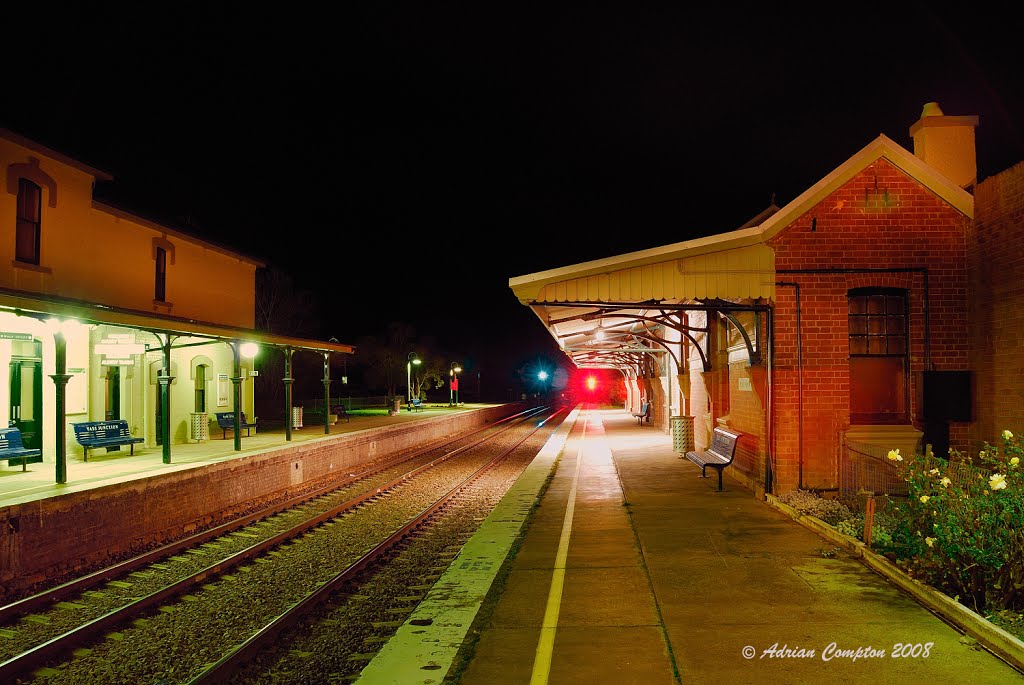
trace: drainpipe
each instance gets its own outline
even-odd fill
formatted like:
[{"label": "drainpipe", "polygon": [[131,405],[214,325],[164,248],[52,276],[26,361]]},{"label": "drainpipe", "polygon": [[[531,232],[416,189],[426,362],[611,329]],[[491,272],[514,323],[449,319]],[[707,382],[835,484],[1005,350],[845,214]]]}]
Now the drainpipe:
[{"label": "drainpipe", "polygon": [[804,460],[803,439],[803,389],[802,366],[802,346],[801,313],[800,284],[795,282],[776,282],[776,286],[792,287],[795,289],[796,307],[797,359],[798,381],[798,489],[803,489],[803,464]]}]

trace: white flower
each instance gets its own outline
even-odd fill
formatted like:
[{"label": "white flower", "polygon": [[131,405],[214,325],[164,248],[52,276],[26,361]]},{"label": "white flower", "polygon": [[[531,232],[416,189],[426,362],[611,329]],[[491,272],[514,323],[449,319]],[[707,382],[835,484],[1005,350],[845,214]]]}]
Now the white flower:
[{"label": "white flower", "polygon": [[921,495],[920,498],[921,503],[927,503],[930,498],[930,497],[926,495]]},{"label": "white flower", "polygon": [[898,461],[903,461],[903,457],[900,454],[899,449],[894,449],[889,452],[887,456],[889,460]]},{"label": "white flower", "polygon": [[1007,441],[1012,440],[1013,436],[1012,432],[1008,430],[1004,430],[1002,433],[1002,437]]},{"label": "white flower", "polygon": [[943,477],[940,482],[944,487],[948,487],[951,483],[951,479],[948,477]]},{"label": "white flower", "polygon": [[1003,474],[995,473],[989,480],[989,486],[993,491],[1003,489],[1007,487],[1005,480],[1005,475]]},{"label": "white flower", "polygon": [[926,537],[925,540],[926,544],[930,547],[934,546],[933,545],[936,540],[936,538],[928,537]]},{"label": "white flower", "polygon": [[934,468],[927,472],[931,475],[937,475],[939,474],[939,470],[936,468]]}]

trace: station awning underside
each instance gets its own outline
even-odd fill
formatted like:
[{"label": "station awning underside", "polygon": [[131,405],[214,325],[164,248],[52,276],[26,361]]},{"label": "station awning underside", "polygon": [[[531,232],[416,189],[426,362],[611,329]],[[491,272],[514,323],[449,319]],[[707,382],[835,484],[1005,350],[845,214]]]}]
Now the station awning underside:
[{"label": "station awning underside", "polygon": [[252,329],[241,328],[90,303],[64,298],[52,297],[0,288],[0,310],[19,315],[42,319],[53,317],[64,319],[74,319],[83,324],[120,326],[173,336],[188,336],[226,342],[249,342],[268,347],[329,353],[354,354],[355,348],[351,345],[278,335]]},{"label": "station awning underside", "polygon": [[665,328],[676,329],[685,337],[688,329],[679,314],[694,310],[739,311],[754,308],[751,303],[772,301],[775,293],[774,251],[762,242],[758,229],[744,228],[733,232],[622,255],[510,279],[510,285],[522,304],[528,305],[576,366],[634,368],[645,354],[670,352],[666,346]]}]

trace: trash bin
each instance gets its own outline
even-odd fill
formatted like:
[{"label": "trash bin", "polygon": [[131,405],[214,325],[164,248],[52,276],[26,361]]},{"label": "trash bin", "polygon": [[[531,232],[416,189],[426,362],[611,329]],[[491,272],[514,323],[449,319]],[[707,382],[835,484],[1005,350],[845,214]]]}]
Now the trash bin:
[{"label": "trash bin", "polygon": [[303,409],[300,405],[299,407],[292,407],[292,428],[303,428]]},{"label": "trash bin", "polygon": [[392,414],[395,415],[399,414],[401,410],[402,398],[397,396],[393,397],[393,403]]},{"label": "trash bin", "polygon": [[190,419],[190,438],[198,442],[209,440],[209,422],[208,413],[204,412],[192,412]]},{"label": "trash bin", "polygon": [[670,418],[673,441],[673,450],[678,453],[683,454],[694,449],[694,416],[672,416]]}]

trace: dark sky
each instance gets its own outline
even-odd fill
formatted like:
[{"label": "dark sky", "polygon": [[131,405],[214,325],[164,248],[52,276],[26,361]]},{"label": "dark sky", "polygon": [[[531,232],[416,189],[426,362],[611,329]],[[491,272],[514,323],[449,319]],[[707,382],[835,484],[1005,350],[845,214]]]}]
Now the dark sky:
[{"label": "dark sky", "polygon": [[97,197],[174,225],[188,218],[202,235],[291,271],[300,286],[328,294],[323,333],[350,343],[398,318],[468,356],[510,359],[555,351],[553,342],[507,287],[510,277],[734,229],[769,205],[773,195],[782,206],[882,133],[912,150],[908,129],[926,101],[938,101],[947,115],[978,114],[979,178],[1024,161],[1024,53],[1016,22],[994,11],[976,14],[977,4],[958,5],[959,13],[932,10],[923,3],[877,3],[786,11],[772,4],[713,3],[715,9],[694,10],[691,2],[580,5],[392,2],[313,4],[176,2],[135,15],[95,5],[69,13],[46,4],[41,10],[5,10],[5,70],[0,124],[114,174],[116,181],[97,187]]}]

